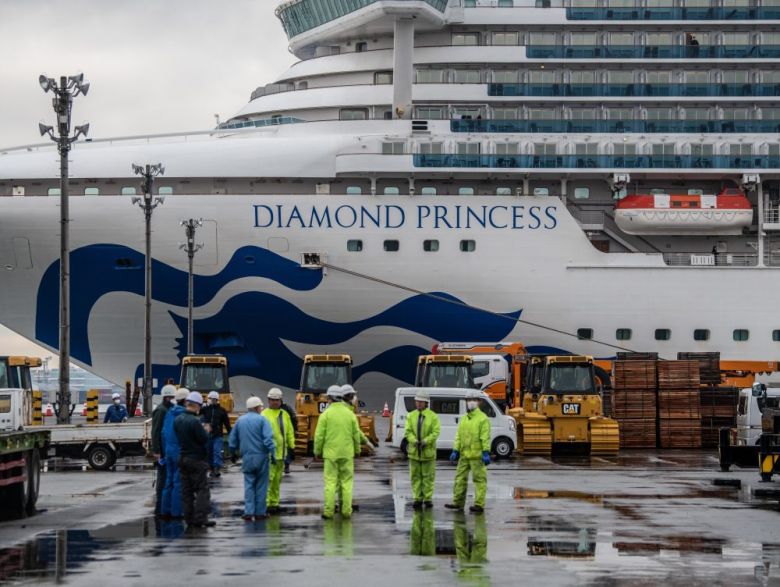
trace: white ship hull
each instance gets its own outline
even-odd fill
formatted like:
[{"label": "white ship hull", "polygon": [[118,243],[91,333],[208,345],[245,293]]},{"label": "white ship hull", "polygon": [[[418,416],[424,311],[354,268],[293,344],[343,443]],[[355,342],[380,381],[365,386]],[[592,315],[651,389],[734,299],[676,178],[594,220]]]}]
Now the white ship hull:
[{"label": "white ship hull", "polygon": [[[767,311],[774,303],[777,272],[770,268],[669,267],[659,255],[601,253],[594,248],[559,199],[538,197],[481,197],[333,196],[317,200],[312,196],[174,196],[168,198],[154,215],[153,358],[156,378],[176,377],[186,330],[186,256],[179,250],[181,218],[204,217],[205,225],[197,237],[206,245],[196,258],[195,350],[199,352],[220,352],[229,356],[234,385],[242,396],[271,384],[295,388],[304,352],[345,352],[354,356],[357,385],[375,402],[388,397],[396,384],[413,380],[415,356],[442,340],[521,340],[533,350],[553,349],[602,357],[614,356],[615,348],[514,321],[515,317],[569,333],[592,327],[594,339],[671,358],[679,351],[720,351],[724,359],[777,360]],[[77,363],[116,383],[139,376],[143,358],[143,223],[126,196],[72,198],[72,354]],[[58,339],[58,197],[11,197],[0,199],[0,258],[5,269],[0,285],[0,323],[55,351]],[[299,267],[301,251],[323,252],[330,264],[428,292],[439,292],[473,306],[506,315],[502,318],[329,269],[324,272]],[[703,327],[712,331],[708,341],[693,341],[692,332]],[[424,239],[440,240],[439,252],[422,252]],[[362,252],[347,252],[347,239],[362,239]],[[615,341],[617,328],[631,328],[631,341]],[[655,341],[654,330],[671,328],[671,340]],[[383,251],[384,239],[398,239],[399,252]],[[475,252],[460,252],[462,238],[476,241]],[[734,342],[733,329],[748,329],[748,341]]]}]

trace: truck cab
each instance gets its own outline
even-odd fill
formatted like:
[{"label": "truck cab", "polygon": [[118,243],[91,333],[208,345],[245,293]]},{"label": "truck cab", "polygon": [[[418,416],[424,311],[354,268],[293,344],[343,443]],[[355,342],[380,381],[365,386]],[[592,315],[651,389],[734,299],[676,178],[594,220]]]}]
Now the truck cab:
[{"label": "truck cab", "polygon": [[740,389],[737,408],[737,421],[736,446],[754,446],[758,445],[762,430],[762,413],[764,408],[780,408],[780,388],[766,388],[765,395],[755,395],[752,388]]},{"label": "truck cab", "polygon": [[24,427],[32,424],[32,381],[30,369],[42,365],[41,359],[36,357],[16,356],[1,356],[0,361],[0,431],[20,430]]}]

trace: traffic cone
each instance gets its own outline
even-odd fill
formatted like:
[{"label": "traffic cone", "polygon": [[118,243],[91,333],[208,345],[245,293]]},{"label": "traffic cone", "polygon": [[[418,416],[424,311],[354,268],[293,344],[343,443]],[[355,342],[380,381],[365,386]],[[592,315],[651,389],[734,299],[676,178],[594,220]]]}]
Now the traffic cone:
[{"label": "traffic cone", "polygon": [[389,408],[388,404],[389,403],[385,402],[384,407],[382,413],[382,417],[387,418],[389,418],[391,414]]}]

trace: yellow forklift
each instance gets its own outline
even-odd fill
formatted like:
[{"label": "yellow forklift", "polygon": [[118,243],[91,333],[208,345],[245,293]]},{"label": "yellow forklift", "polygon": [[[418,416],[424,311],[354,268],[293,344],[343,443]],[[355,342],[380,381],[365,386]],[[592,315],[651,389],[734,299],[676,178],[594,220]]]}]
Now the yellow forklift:
[{"label": "yellow forklift", "polygon": [[[299,390],[296,395],[295,409],[297,416],[298,426],[296,436],[296,454],[304,456],[313,454],[314,437],[319,416],[328,407],[327,390],[332,385],[352,385],[352,360],[350,355],[334,354],[330,355],[308,355],[304,356]],[[361,431],[374,445],[378,444],[375,428],[374,416],[360,411],[356,407],[355,411]],[[364,444],[363,455],[369,451]]]},{"label": "yellow forklift", "polygon": [[532,455],[549,455],[555,453],[575,453],[597,455],[616,455],[619,449],[619,427],[616,421],[603,415],[602,401],[596,385],[593,358],[589,356],[547,356],[543,357],[530,357],[526,365],[522,406],[508,410],[518,423],[518,453]]}]

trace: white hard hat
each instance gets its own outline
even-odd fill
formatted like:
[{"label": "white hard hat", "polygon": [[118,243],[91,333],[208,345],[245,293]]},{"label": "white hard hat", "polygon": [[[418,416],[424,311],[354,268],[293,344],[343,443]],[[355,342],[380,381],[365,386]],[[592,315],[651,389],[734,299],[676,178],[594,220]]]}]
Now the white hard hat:
[{"label": "white hard hat", "polygon": [[189,403],[194,403],[199,405],[203,405],[203,398],[201,394],[197,391],[193,391],[187,395],[186,400]]},{"label": "white hard hat", "polygon": [[251,410],[264,406],[262,401],[259,397],[253,396],[246,399],[246,406],[247,410]]},{"label": "white hard hat", "polygon": [[335,399],[339,399],[343,396],[342,388],[337,385],[331,385],[326,392],[328,397]]},{"label": "white hard hat", "polygon": [[415,401],[419,401],[423,402],[430,403],[430,397],[428,393],[426,392],[422,392],[422,391],[417,393],[415,397]]},{"label": "white hard hat", "polygon": [[208,394],[208,399],[219,399],[219,393],[216,391],[210,391]]},{"label": "white hard hat", "polygon": [[267,396],[269,400],[281,400],[283,399],[283,395],[281,390],[277,388],[271,388],[268,393],[268,396]]},{"label": "white hard hat", "polygon": [[476,390],[469,390],[466,394],[465,400],[477,400],[482,399],[482,395],[480,391]]},{"label": "white hard hat", "polygon": [[356,392],[352,385],[346,384],[341,386],[341,390],[342,396],[345,396],[351,394],[356,394]]},{"label": "white hard hat", "polygon": [[161,397],[165,398],[166,397],[175,397],[176,391],[177,391],[175,385],[167,384],[161,388]]},{"label": "white hard hat", "polygon": [[181,401],[186,399],[189,393],[188,389],[184,387],[180,387],[180,388],[176,390],[174,397],[177,402]]},{"label": "white hard hat", "polygon": [[121,395],[118,393],[113,393],[112,395],[112,399],[121,399]]}]

